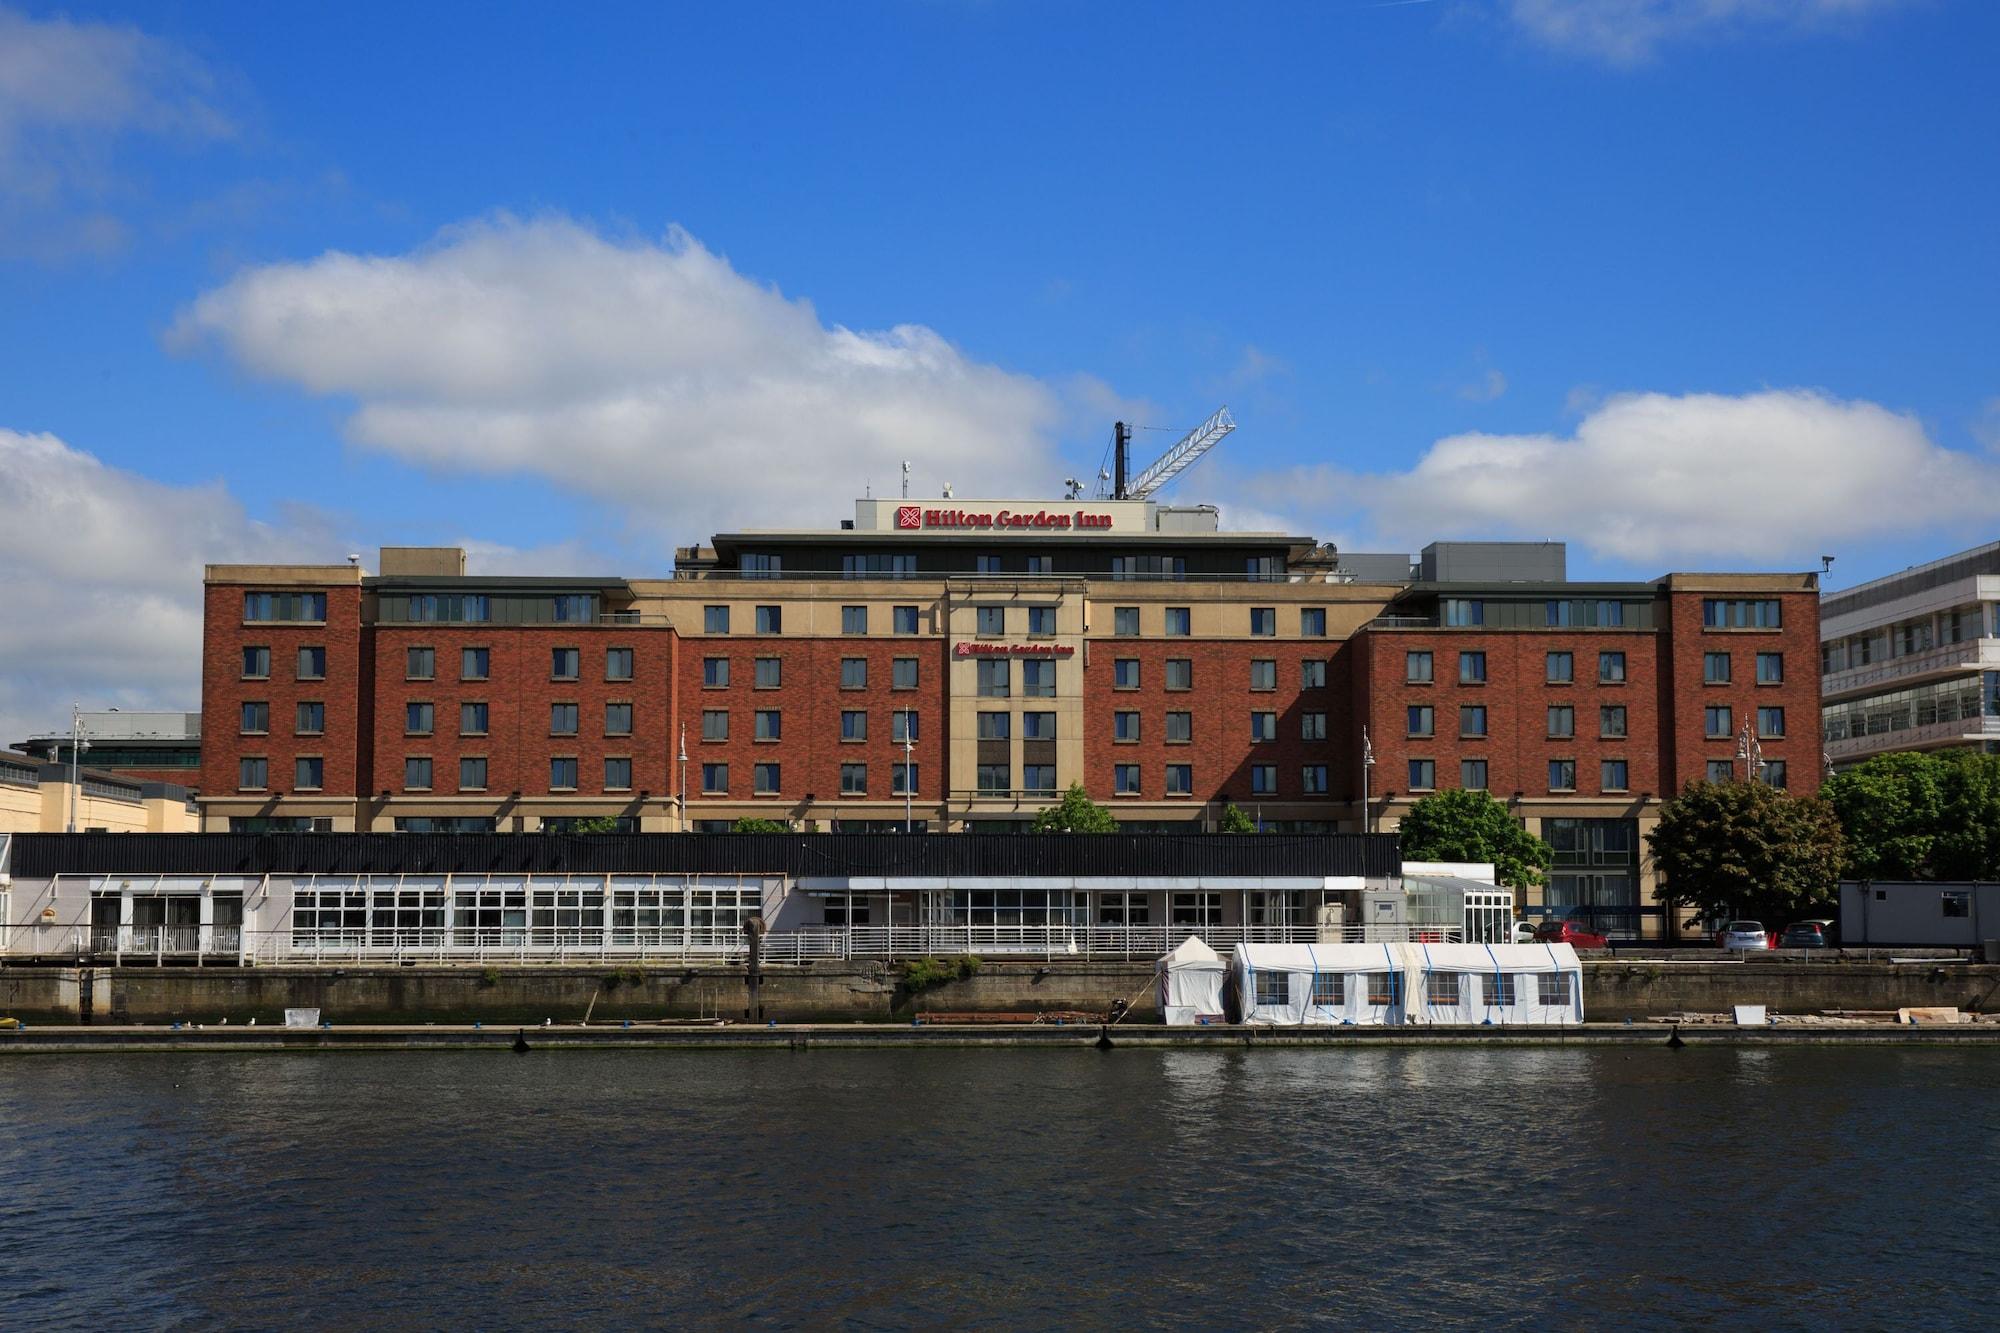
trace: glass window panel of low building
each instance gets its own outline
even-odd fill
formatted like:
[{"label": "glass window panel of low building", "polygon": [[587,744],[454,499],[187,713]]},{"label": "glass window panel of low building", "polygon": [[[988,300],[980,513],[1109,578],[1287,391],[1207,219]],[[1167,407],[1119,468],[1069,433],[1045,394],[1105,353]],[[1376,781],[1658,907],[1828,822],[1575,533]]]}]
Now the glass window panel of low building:
[{"label": "glass window panel of low building", "polygon": [[1250,714],[1251,726],[1251,738],[1252,742],[1275,741],[1277,732],[1277,713],[1269,711],[1254,711]]},{"label": "glass window panel of low building", "polygon": [[1727,759],[1711,759],[1706,762],[1706,779],[1710,782],[1728,782],[1734,779],[1735,773],[1734,761]]},{"label": "glass window panel of low building", "polygon": [[432,760],[427,757],[406,757],[405,766],[404,786],[406,790],[429,790],[432,785]]},{"label": "glass window panel of low building", "polygon": [[841,794],[851,796],[864,796],[867,790],[867,767],[865,763],[846,763],[841,765],[840,774]]},{"label": "glass window panel of low building", "polygon": [[782,729],[781,714],[779,710],[757,710],[754,719],[754,731],[755,739],[761,741],[775,741],[782,738]]},{"label": "glass window panel of low building", "polygon": [[630,648],[608,648],[606,652],[605,679],[609,681],[628,681],[634,678],[634,650]]},{"label": "glass window panel of low building", "polygon": [[1406,708],[1407,734],[1411,736],[1431,736],[1435,730],[1435,709],[1430,706],[1413,705]]},{"label": "glass window panel of low building", "polygon": [[1056,693],[1056,663],[1050,659],[1031,659],[1022,661],[1023,696],[1031,698],[1054,697]]},{"label": "glass window panel of low building", "polygon": [[1782,738],[1785,734],[1785,711],[1783,707],[1760,707],[1757,711],[1757,732],[1761,738]]},{"label": "glass window panel of low building", "polygon": [[1005,793],[1011,790],[1011,765],[1004,763],[984,763],[977,765],[976,774],[977,790],[983,793]]},{"label": "glass window panel of low building", "polygon": [[1604,738],[1624,738],[1627,734],[1627,707],[1622,705],[1607,705],[1600,707],[1600,736]]},{"label": "glass window panel of low building", "polygon": [[1137,637],[1140,633],[1140,615],[1138,607],[1114,607],[1113,630],[1114,635],[1125,637]]},{"label": "glass window panel of low building", "polygon": [[434,726],[434,705],[427,702],[412,702],[406,704],[406,734],[415,735],[431,734]]},{"label": "glass window panel of low building", "polygon": [[1428,651],[1411,651],[1406,653],[1406,683],[1427,683],[1433,680],[1433,654]]},{"label": "glass window panel of low building", "polygon": [[1704,656],[1704,682],[1710,684],[1728,684],[1731,679],[1731,655],[1727,652],[1706,652]]},{"label": "glass window panel of low building", "polygon": [[1135,711],[1116,711],[1114,715],[1114,742],[1135,743],[1140,740],[1140,714]]},{"label": "glass window panel of low building", "polygon": [[1461,786],[1469,790],[1485,790],[1488,786],[1488,761],[1483,759],[1463,759],[1461,763]]},{"label": "glass window panel of low building", "polygon": [[1165,767],[1165,790],[1168,795],[1187,795],[1192,793],[1192,765],[1184,764],[1170,764]]},{"label": "glass window panel of low building", "polygon": [[1140,661],[1136,659],[1114,659],[1114,689],[1137,689],[1140,685]]},{"label": "glass window panel of low building", "polygon": [[891,737],[892,742],[899,744],[906,740],[916,741],[920,736],[919,713],[914,710],[896,710],[891,713],[892,724]]},{"label": "glass window panel of low building", "polygon": [[605,705],[605,717],[604,728],[606,736],[617,736],[630,735],[633,730],[633,705],[628,702],[610,702]]},{"label": "glass window panel of low building", "polygon": [[841,740],[846,741],[864,741],[867,737],[867,712],[857,710],[846,710],[841,713]]},{"label": "glass window panel of low building", "polygon": [[487,787],[488,777],[488,761],[485,757],[469,756],[460,758],[458,787],[459,791],[482,791]]},{"label": "glass window panel of low building", "polygon": [[604,761],[604,788],[608,791],[622,791],[631,789],[632,761],[626,757],[607,757]]},{"label": "glass window panel of low building", "polygon": [[840,688],[847,690],[865,689],[867,683],[867,660],[863,658],[843,658],[840,664]]},{"label": "glass window panel of low building", "polygon": [[486,702],[472,701],[461,702],[460,709],[459,734],[465,736],[483,735],[487,733],[489,724],[489,706]]},{"label": "glass window panel of low building", "polygon": [[1620,651],[1599,652],[1598,680],[1609,683],[1622,682],[1626,679],[1626,654]]},{"label": "glass window panel of low building", "polygon": [[1029,635],[1033,637],[1049,637],[1056,634],[1056,608],[1052,606],[1029,606],[1027,610]]},{"label": "glass window panel of low building", "polygon": [[324,703],[317,701],[301,701],[296,704],[295,713],[295,733],[300,734],[320,734],[324,729]]},{"label": "glass window panel of low building", "polygon": [[1574,736],[1574,708],[1570,706],[1548,706],[1547,711],[1547,735],[1552,738],[1568,738]]},{"label": "glass window panel of low building", "polygon": [[1410,759],[1408,763],[1408,773],[1411,790],[1432,790],[1435,786],[1435,761],[1430,759]]},{"label": "glass window panel of low building", "polygon": [[576,735],[579,728],[579,706],[572,702],[557,702],[550,705],[550,735]]},{"label": "glass window panel of low building", "polygon": [[701,767],[701,776],[702,792],[709,794],[718,794],[727,793],[729,766],[725,763],[704,763]]},{"label": "glass window panel of low building", "polygon": [[1301,625],[1300,632],[1302,637],[1326,637],[1326,609],[1316,607],[1305,607],[1300,610]]},{"label": "glass window panel of low building", "polygon": [[1054,764],[1024,764],[1022,789],[1027,792],[1046,793],[1056,791],[1056,772]]},{"label": "glass window panel of low building", "polygon": [[900,605],[892,607],[892,630],[896,635],[916,635],[919,631],[919,607],[912,605]]},{"label": "glass window panel of low building", "polygon": [[730,632],[730,607],[726,605],[706,605],[704,609],[704,632],[710,634],[725,634]]},{"label": "glass window panel of low building", "polygon": [[254,702],[245,702],[241,705],[240,732],[247,734],[266,733],[269,728],[269,704],[265,702]]},{"label": "glass window panel of low building", "polygon": [[763,635],[776,635],[783,632],[783,607],[776,605],[757,605],[755,609],[755,623],[756,633]]},{"label": "glass window panel of low building", "polygon": [[841,609],[841,632],[846,635],[865,635],[868,631],[868,608],[864,605],[844,605]]},{"label": "glass window panel of low building", "polygon": [[561,647],[552,649],[551,677],[560,680],[573,680],[578,678],[580,666],[580,650],[573,647]]},{"label": "glass window panel of low building", "polygon": [[702,740],[707,741],[726,741],[729,736],[729,713],[725,710],[703,710],[702,715]]},{"label": "glass window panel of low building", "polygon": [[295,677],[299,680],[315,680],[324,679],[326,672],[326,649],[322,646],[301,646],[297,652]]},{"label": "glass window panel of low building", "polygon": [[1327,715],[1323,712],[1306,712],[1301,714],[1301,739],[1307,741],[1322,741],[1326,739],[1326,727]]},{"label": "glass window panel of low building", "polygon": [[1574,675],[1573,653],[1565,651],[1560,652],[1550,652],[1546,654],[1546,680],[1551,683],[1568,683],[1573,681]]},{"label": "glass window panel of low building", "polygon": [[261,790],[267,786],[268,763],[264,757],[244,757],[239,760],[239,789],[248,790]]},{"label": "glass window panel of low building", "polygon": [[1757,684],[1781,684],[1784,678],[1783,667],[1783,658],[1781,653],[1759,653],[1756,658],[1757,676]]},{"label": "glass window panel of low building", "polygon": [[1478,738],[1487,736],[1487,708],[1483,705],[1461,705],[1459,709],[1459,733],[1462,738]]},{"label": "glass window panel of low building", "polygon": [[1166,607],[1165,612],[1165,635],[1172,637],[1185,637],[1191,635],[1191,607]]},{"label": "glass window panel of low building", "polygon": [[975,661],[976,693],[982,697],[1009,697],[1011,693],[1011,661],[1004,659],[982,659]]},{"label": "glass window panel of low building", "polygon": [[905,690],[918,688],[918,658],[897,658],[892,660],[892,671],[891,688],[898,690]]},{"label": "glass window panel of low building", "polygon": [[1011,718],[1007,712],[981,712],[977,714],[976,733],[979,740],[1005,740],[1011,736]]},{"label": "glass window panel of low building", "polygon": [[1192,742],[1191,712],[1175,711],[1165,714],[1164,738],[1168,743]]},{"label": "glass window panel of low building", "polygon": [[1617,759],[1600,760],[1600,789],[1605,792],[1624,791],[1629,788],[1629,769],[1627,760]]},{"label": "glass window panel of low building", "polygon": [[1550,791],[1568,791],[1576,789],[1576,765],[1574,759],[1559,759],[1549,761],[1548,768]]},{"label": "glass window panel of low building", "polygon": [[268,678],[270,674],[270,648],[262,646],[245,646],[242,651],[242,676],[247,679],[261,679]]},{"label": "glass window panel of low building", "polygon": [[753,786],[755,794],[764,795],[777,794],[781,789],[781,766],[776,763],[761,763],[753,766]]},{"label": "glass window panel of low building", "polygon": [[1487,654],[1482,651],[1459,652],[1459,681],[1464,684],[1484,684],[1487,679]]},{"label": "glass window panel of low building", "polygon": [[983,637],[999,637],[1005,633],[1005,608],[998,606],[981,606],[976,608],[976,617],[977,633]]},{"label": "glass window panel of low building", "polygon": [[915,794],[919,790],[920,765],[915,762],[899,762],[891,764],[891,791],[893,795]]}]

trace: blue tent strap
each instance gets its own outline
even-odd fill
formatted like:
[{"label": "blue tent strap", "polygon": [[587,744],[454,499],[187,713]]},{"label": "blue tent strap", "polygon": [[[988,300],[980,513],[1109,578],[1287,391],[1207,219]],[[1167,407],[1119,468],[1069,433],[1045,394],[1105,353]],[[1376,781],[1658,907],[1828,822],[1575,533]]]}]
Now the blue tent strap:
[{"label": "blue tent strap", "polygon": [[1501,967],[1490,943],[1481,944],[1487,951],[1494,968],[1495,988],[1487,1003],[1489,1022],[1493,1010],[1499,1007],[1496,1003],[1504,989]]},{"label": "blue tent strap", "polygon": [[1305,1008],[1308,1014],[1318,1006],[1317,997],[1317,978],[1319,974],[1316,955],[1309,941],[1306,946],[1312,967],[1311,983]]},{"label": "blue tent strap", "polygon": [[1427,943],[1420,943],[1424,958],[1423,983],[1424,991],[1423,998],[1427,1016],[1432,1007],[1430,982],[1434,971],[1429,955]]},{"label": "blue tent strap", "polygon": [[1390,1005],[1392,1009],[1396,1008],[1401,1000],[1400,971],[1395,965],[1393,956],[1389,951],[1389,944],[1385,941],[1382,945],[1385,956],[1385,962],[1388,966]]}]

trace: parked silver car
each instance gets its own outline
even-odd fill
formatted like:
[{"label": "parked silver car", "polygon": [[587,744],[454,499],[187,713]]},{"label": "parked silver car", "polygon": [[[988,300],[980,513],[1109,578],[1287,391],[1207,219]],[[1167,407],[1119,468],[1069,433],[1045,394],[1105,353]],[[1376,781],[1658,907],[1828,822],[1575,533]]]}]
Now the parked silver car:
[{"label": "parked silver car", "polygon": [[1738,920],[1726,923],[1717,936],[1717,945],[1726,950],[1770,950],[1773,946],[1772,936],[1760,922],[1749,920]]}]

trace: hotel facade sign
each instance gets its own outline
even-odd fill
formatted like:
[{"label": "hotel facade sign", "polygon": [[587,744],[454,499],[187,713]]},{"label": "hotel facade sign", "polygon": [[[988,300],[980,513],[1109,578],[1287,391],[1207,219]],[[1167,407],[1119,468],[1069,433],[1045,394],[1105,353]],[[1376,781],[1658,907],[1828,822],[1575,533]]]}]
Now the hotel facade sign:
[{"label": "hotel facade sign", "polygon": [[1075,654],[1075,645],[1044,643],[1024,643],[1006,644],[986,642],[960,641],[955,644],[954,655],[960,657],[999,656],[1038,656],[1069,657]]},{"label": "hotel facade sign", "polygon": [[1001,509],[991,512],[953,508],[934,508],[916,505],[898,505],[894,521],[898,530],[961,530],[1020,532],[1083,530],[1104,531],[1114,527],[1111,513],[1081,510],[1065,511]]}]

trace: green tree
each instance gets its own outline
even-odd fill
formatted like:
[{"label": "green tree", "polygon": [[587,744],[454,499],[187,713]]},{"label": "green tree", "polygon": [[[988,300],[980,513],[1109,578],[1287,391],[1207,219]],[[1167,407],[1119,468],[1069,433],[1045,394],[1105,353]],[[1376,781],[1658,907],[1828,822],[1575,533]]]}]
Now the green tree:
[{"label": "green tree", "polygon": [[1430,794],[1415,802],[1398,827],[1402,854],[1406,859],[1493,863],[1499,883],[1518,890],[1543,882],[1554,855],[1548,844],[1526,830],[1503,803],[1481,790],[1451,789]]},{"label": "green tree", "polygon": [[744,817],[736,819],[731,827],[731,833],[755,833],[760,834],[787,833],[791,831],[788,825],[782,822],[763,818]]},{"label": "green tree", "polygon": [[1832,776],[1824,785],[1822,793],[1833,808],[1845,832],[1848,875],[1873,879],[1914,879],[1934,877],[1937,839],[1944,828],[1945,772],[1936,755],[1913,752],[1878,755]]},{"label": "green tree", "polygon": [[1831,803],[1817,796],[1799,796],[1761,783],[1696,781],[1662,806],[1659,821],[1648,837],[1662,885],[1660,898],[1711,917],[1742,915],[1775,927],[1797,918],[1830,915],[1846,853],[1841,827]]},{"label": "green tree", "polygon": [[1937,878],[1949,880],[1989,880],[2000,878],[2000,755],[1989,755],[1969,750],[1942,751],[1937,757],[1943,772],[1942,826],[1936,839],[1933,862]]},{"label": "green tree", "polygon": [[590,834],[615,833],[620,831],[620,822],[617,817],[608,816],[578,818],[566,831],[573,833]]},{"label": "green tree", "polygon": [[1229,834],[1239,834],[1254,833],[1258,831],[1256,823],[1233,803],[1229,802],[1225,805],[1218,821],[1217,832]]},{"label": "green tree", "polygon": [[1104,833],[1117,831],[1118,823],[1109,810],[1090,800],[1080,782],[1073,782],[1056,805],[1039,811],[1033,822],[1032,830],[1036,832]]}]

